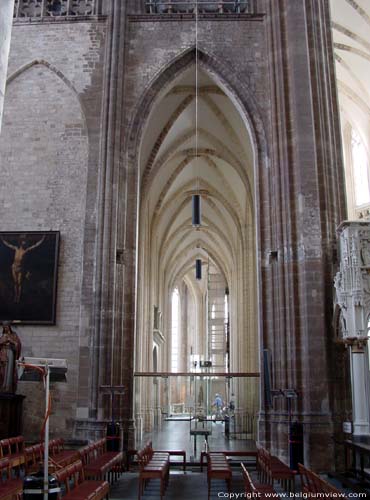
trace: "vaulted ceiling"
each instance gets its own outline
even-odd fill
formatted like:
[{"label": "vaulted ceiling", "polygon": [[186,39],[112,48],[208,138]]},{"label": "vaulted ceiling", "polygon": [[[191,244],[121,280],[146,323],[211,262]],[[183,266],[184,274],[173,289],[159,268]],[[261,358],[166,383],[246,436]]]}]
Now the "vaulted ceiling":
[{"label": "vaulted ceiling", "polygon": [[370,4],[369,0],[331,0],[331,11],[338,90],[343,126],[348,121],[357,129],[369,151],[370,143]]},{"label": "vaulted ceiling", "polygon": [[[253,153],[248,133],[241,117],[232,101],[209,75],[199,69],[197,83],[194,66],[173,83],[164,96],[155,106],[149,118],[142,145],[140,162],[141,174],[141,216],[149,220],[151,249],[157,254],[161,269],[166,275],[166,280],[173,286],[187,275],[189,280],[193,280],[195,259],[200,257],[204,261],[210,259],[224,275],[228,282],[237,262],[237,254],[241,251],[247,220],[253,221]],[[191,195],[200,192],[202,201],[202,226],[198,231],[191,226]]]}]

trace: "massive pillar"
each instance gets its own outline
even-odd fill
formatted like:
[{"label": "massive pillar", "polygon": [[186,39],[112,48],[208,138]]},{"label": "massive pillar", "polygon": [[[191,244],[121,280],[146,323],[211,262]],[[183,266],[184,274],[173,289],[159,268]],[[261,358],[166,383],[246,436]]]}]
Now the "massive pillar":
[{"label": "massive pillar", "polygon": [[[263,258],[261,263],[262,345],[271,352],[274,389],[294,389],[299,396],[292,405],[293,420],[302,423],[304,431],[304,453],[306,465],[321,471],[332,468],[334,419],[331,400],[330,348],[332,340],[332,305],[336,234],[336,227],[344,217],[345,207],[343,171],[328,2],[324,0],[284,0],[279,3],[266,1],[272,110],[271,170],[266,174],[269,178],[270,186],[267,192],[270,205],[269,212],[261,203],[260,210],[261,251]],[[275,398],[274,405],[261,413],[260,438],[272,451],[288,461],[288,445],[289,405],[287,397]]]},{"label": "massive pillar", "polygon": [[2,118],[7,74],[11,35],[14,7],[14,0],[2,0],[0,8],[0,132],[1,130]]}]

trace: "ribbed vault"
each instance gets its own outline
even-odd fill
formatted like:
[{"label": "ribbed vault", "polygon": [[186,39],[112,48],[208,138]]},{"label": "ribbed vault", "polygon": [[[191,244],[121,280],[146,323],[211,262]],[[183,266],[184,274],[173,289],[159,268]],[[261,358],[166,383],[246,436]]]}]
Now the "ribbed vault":
[{"label": "ribbed vault", "polygon": [[331,0],[331,11],[337,82],[340,108],[346,173],[347,195],[349,218],[355,218],[363,216],[364,212],[355,200],[353,172],[351,154],[351,129],[356,130],[367,151],[368,158],[370,158],[370,36],[370,6],[368,0]]},{"label": "ribbed vault", "polygon": [[[158,352],[158,370],[171,371],[171,295],[176,287],[195,313],[187,318],[187,328],[195,338],[186,340],[185,351],[203,347],[206,325],[206,300],[209,274],[217,275],[230,292],[230,324],[231,336],[230,369],[237,371],[257,371],[256,289],[254,209],[254,160],[252,144],[245,123],[228,95],[204,70],[199,70],[197,88],[195,84],[195,66],[192,66],[168,86],[164,96],[154,105],[147,122],[140,151],[139,285],[139,294],[136,371],[149,371],[153,369],[152,362],[154,311],[158,308],[162,313],[161,340],[156,348]],[[202,202],[202,224],[200,228],[191,227],[191,200],[193,194],[200,194]],[[201,259],[203,267],[202,280],[195,280],[195,259]],[[184,354],[182,370],[188,372],[189,351]],[[145,388],[141,388],[142,396],[145,405]]]}]

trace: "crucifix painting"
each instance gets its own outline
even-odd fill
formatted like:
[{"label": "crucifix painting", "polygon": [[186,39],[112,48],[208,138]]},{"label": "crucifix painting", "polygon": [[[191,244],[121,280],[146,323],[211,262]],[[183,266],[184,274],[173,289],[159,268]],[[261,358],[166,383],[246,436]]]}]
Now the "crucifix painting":
[{"label": "crucifix painting", "polygon": [[0,232],[0,320],[10,320],[21,323],[32,323],[55,324],[55,311],[57,276],[57,267],[59,244],[59,232]]}]

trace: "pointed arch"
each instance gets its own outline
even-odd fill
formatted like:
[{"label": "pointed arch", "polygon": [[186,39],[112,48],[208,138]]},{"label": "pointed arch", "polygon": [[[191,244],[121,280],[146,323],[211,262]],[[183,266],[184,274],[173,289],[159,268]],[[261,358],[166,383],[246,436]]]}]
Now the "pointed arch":
[{"label": "pointed arch", "polygon": [[77,99],[79,103],[81,110],[84,122],[84,126],[87,130],[87,125],[86,114],[83,103],[78,92],[71,81],[55,66],[43,59],[35,59],[30,62],[22,66],[12,73],[8,78],[6,83],[7,87],[13,82],[20,76],[27,71],[36,66],[42,66],[46,68],[56,75],[73,93]]},{"label": "pointed arch", "polygon": [[[219,60],[202,49],[197,48],[197,56],[200,66],[215,79],[227,96],[231,99],[244,119],[248,129],[255,155],[265,166],[268,161],[268,147],[267,136],[262,118],[262,114],[251,90],[245,82],[238,79],[236,70],[226,63]],[[137,159],[144,132],[144,128],[140,125],[147,120],[155,101],[166,95],[172,81],[186,71],[195,62],[195,46],[185,50],[171,61],[149,82],[137,104],[130,122],[124,142],[128,144],[129,156],[131,160]]]}]

